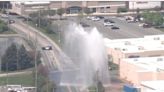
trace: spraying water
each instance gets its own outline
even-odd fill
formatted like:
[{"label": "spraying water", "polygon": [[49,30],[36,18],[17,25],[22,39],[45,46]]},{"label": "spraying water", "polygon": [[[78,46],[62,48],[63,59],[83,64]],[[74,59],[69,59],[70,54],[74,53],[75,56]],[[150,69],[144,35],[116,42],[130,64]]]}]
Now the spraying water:
[{"label": "spraying water", "polygon": [[76,88],[76,91],[71,91],[74,92],[82,92],[88,88],[86,87],[93,86],[99,81],[101,81],[104,86],[109,86],[110,84],[109,72],[108,70],[107,55],[106,50],[104,46],[103,39],[102,35],[100,34],[96,28],[94,28],[88,31],[85,31],[81,26],[74,23],[71,23],[65,31],[64,53],[60,51],[55,50],[55,55],[60,64],[58,66],[57,70],[50,70],[50,77],[58,86],[56,92],[66,92],[63,87],[73,87],[73,89]]},{"label": "spraying water", "polygon": [[[96,81],[101,81],[104,85],[108,85],[110,80],[109,75],[107,59],[107,54],[104,46],[103,39],[102,35],[100,34],[96,28],[94,28],[87,32],[79,25],[75,24],[71,24],[71,26],[70,24],[67,31],[66,29],[65,37],[64,50],[70,60],[66,59],[65,60],[69,63],[65,65],[70,67],[68,68],[63,69],[61,76],[60,86],[61,85],[65,85],[84,86],[90,86],[94,84],[95,84]],[[70,65],[69,62],[67,61],[73,62]]]}]

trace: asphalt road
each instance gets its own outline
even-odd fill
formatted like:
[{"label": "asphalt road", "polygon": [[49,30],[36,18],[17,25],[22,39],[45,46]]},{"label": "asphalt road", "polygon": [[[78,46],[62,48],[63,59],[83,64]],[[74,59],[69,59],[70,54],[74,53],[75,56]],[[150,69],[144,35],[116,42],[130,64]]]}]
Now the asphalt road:
[{"label": "asphalt road", "polygon": [[[41,51],[43,58],[42,57],[43,61],[43,65],[45,65],[50,71],[54,71],[58,72],[59,70],[59,72],[63,71],[63,70],[68,68],[72,68],[73,64],[72,66],[71,60],[70,62],[69,59],[56,44],[56,43],[52,41],[49,37],[46,36],[38,30],[24,23],[20,20],[18,19],[14,19],[17,21],[14,23],[9,25],[11,28],[16,29],[18,33],[28,38],[32,41],[37,44],[37,49]],[[64,91],[60,90],[60,92],[74,92],[72,87],[68,86],[62,86],[64,87],[58,89],[62,89],[65,88],[65,90]],[[46,51],[41,50],[41,46],[42,47],[44,46],[52,46],[53,50],[44,50]],[[54,75],[52,72],[50,75]]]},{"label": "asphalt road", "polygon": [[103,36],[111,39],[118,39],[129,38],[133,38],[144,37],[146,35],[153,35],[164,34],[164,33],[154,28],[145,28],[137,26],[140,24],[138,23],[126,23],[128,22],[123,19],[124,18],[111,17],[106,17],[114,21],[115,23],[113,24],[121,29],[116,30],[112,30],[111,27],[104,27],[103,22],[103,20],[97,21],[88,20],[85,18],[82,19],[82,23],[83,22],[90,25],[92,27],[96,27]]}]

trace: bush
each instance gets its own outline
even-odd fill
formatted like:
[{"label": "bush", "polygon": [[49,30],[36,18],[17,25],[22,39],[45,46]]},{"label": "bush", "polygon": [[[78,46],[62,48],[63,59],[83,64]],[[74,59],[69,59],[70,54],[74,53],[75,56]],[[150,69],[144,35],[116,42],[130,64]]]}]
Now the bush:
[{"label": "bush", "polygon": [[8,30],[7,24],[6,24],[2,21],[0,21],[0,33],[4,33],[3,32]]}]

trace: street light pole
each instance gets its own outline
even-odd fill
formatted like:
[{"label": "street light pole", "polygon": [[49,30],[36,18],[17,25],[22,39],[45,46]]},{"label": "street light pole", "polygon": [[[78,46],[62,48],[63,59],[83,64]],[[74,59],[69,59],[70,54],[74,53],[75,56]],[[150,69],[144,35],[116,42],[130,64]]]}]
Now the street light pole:
[{"label": "street light pole", "polygon": [[37,71],[38,73],[37,68],[37,54],[38,56],[37,49],[37,33],[36,31],[35,38],[35,85],[36,89],[35,92],[37,92],[38,84],[37,83],[38,81],[37,76],[38,78]]}]

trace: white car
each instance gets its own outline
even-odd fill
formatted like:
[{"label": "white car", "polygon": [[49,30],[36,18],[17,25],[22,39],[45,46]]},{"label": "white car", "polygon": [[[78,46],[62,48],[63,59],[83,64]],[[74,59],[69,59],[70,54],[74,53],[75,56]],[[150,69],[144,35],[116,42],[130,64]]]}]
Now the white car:
[{"label": "white car", "polygon": [[93,17],[92,20],[95,21],[99,21],[101,19],[97,17]]},{"label": "white car", "polygon": [[88,17],[87,15],[87,19],[90,20],[93,18],[89,16]]},{"label": "white car", "polygon": [[46,47],[42,47],[42,50],[52,50],[52,46],[44,46]]},{"label": "white car", "polygon": [[114,26],[113,23],[108,22],[104,22],[103,25],[106,26]]}]

